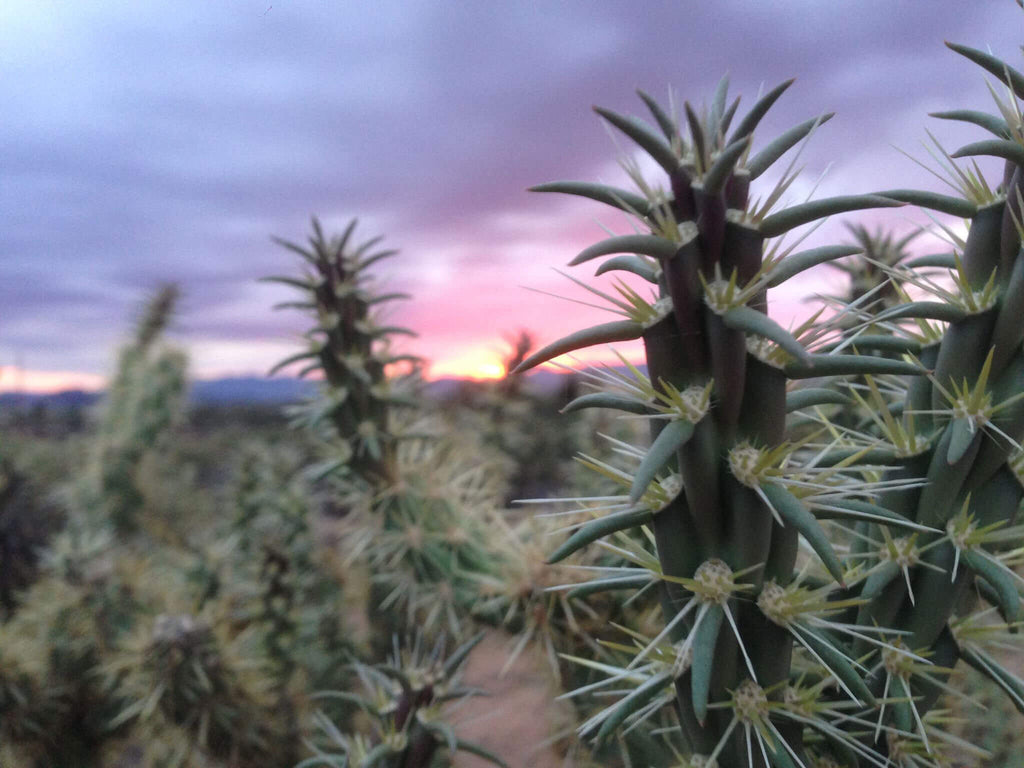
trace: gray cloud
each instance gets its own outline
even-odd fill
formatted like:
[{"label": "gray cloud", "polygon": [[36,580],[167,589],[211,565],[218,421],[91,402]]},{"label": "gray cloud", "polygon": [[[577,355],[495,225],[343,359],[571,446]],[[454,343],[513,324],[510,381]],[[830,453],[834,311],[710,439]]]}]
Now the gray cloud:
[{"label": "gray cloud", "polygon": [[[182,340],[282,338],[296,326],[257,302],[270,295],[253,288],[256,277],[296,266],[267,236],[301,238],[313,211],[334,222],[360,213],[367,237],[378,224],[406,259],[383,270],[397,287],[441,297],[435,276],[447,272],[463,287],[518,284],[524,250],[512,245],[539,230],[566,244],[592,231],[587,212],[523,192],[530,184],[557,178],[591,178],[614,157],[615,148],[589,108],[592,103],[638,113],[637,85],[661,97],[669,85],[699,104],[726,70],[748,106],[759,88],[796,75],[800,80],[765,122],[764,136],[829,108],[841,112],[817,137],[804,158],[812,175],[834,160],[828,191],[937,184],[887,146],[893,142],[912,150],[923,133],[926,109],[986,105],[980,70],[942,47],[944,37],[991,49],[1014,62],[1022,13],[1011,0],[978,2],[967,15],[961,2],[884,0],[826,4],[814,0],[645,3],[643,11],[614,0],[583,0],[547,4],[468,2],[297,3],[241,0],[214,4],[100,2],[54,5],[24,1],[0,8],[0,102],[6,106],[0,129],[0,355],[29,350],[35,367],[103,371],[111,348],[146,289],[168,278],[181,281],[187,297],[179,327]],[[516,326],[514,299],[495,299],[496,331]],[[520,236],[496,223],[503,216],[522,217],[532,229]],[[429,328],[432,311],[419,308],[407,316]],[[954,143],[970,134],[937,126]],[[562,265],[571,253],[551,252],[550,265]],[[424,252],[449,263],[426,264]]]}]

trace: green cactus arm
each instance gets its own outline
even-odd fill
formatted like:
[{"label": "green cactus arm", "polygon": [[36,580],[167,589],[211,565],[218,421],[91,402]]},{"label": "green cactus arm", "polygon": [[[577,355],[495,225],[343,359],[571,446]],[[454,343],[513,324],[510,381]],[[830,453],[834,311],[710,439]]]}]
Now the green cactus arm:
[{"label": "green cactus arm", "polygon": [[880,313],[873,319],[877,322],[883,322],[901,319],[929,319],[950,322],[955,322],[963,319],[968,315],[968,311],[956,305],[943,302],[915,301],[893,307]]},{"label": "green cactus arm", "polygon": [[721,193],[727,180],[731,175],[739,161],[749,146],[751,137],[745,136],[733,142],[723,149],[711,167],[701,180],[701,185],[705,193],[709,195],[717,195]]},{"label": "green cactus arm", "polygon": [[615,270],[626,271],[641,277],[651,284],[658,284],[659,272],[648,262],[634,255],[620,255],[607,260],[601,264],[595,272],[596,277]]},{"label": "green cactus arm", "polygon": [[1007,619],[1008,623],[1014,623],[1020,618],[1021,610],[1021,600],[1015,580],[1015,575],[999,562],[991,558],[979,550],[961,550],[960,557],[964,560],[965,564],[973,570],[992,587],[998,597],[1001,612]]},{"label": "green cactus arm", "polygon": [[964,146],[952,153],[952,158],[959,158],[977,156],[981,155],[999,157],[1010,161],[1020,166],[1024,166],[1024,146],[1015,141],[1009,140],[991,139],[972,143]]},{"label": "green cactus arm", "polygon": [[821,355],[815,354],[810,357],[811,362],[808,364],[797,361],[791,361],[784,366],[785,374],[792,379],[797,379],[845,375],[922,375],[928,371],[917,364],[901,360],[855,355]]},{"label": "green cactus arm", "polygon": [[863,253],[863,248],[857,246],[843,245],[817,247],[788,256],[774,264],[767,275],[767,284],[768,288],[777,287],[795,275],[820,264],[844,257]]},{"label": "green cactus arm", "polygon": [[611,237],[590,246],[582,251],[573,259],[569,262],[569,266],[576,266],[598,257],[618,253],[625,253],[642,254],[663,260],[671,258],[678,252],[681,244],[656,235],[647,235],[635,234]]},{"label": "green cactus arm", "polygon": [[299,289],[308,292],[316,289],[317,285],[309,280],[302,280],[285,276],[270,276],[258,278],[258,282],[278,283]]},{"label": "green cactus arm", "polygon": [[[292,242],[275,236],[271,238],[274,243],[291,251],[298,255],[304,260],[314,266],[318,264],[319,260],[315,252],[311,252]],[[269,280],[269,278],[262,278],[263,282]]]},{"label": "green cactus arm", "polygon": [[972,123],[994,134],[997,138],[1004,139],[1010,138],[1011,132],[1007,122],[1000,117],[992,114],[974,110],[962,109],[929,113],[929,116],[945,120],[951,120]]},{"label": "green cactus arm", "polygon": [[841,344],[861,351],[866,350],[899,353],[910,353],[916,355],[920,354],[922,347],[921,343],[915,340],[892,335],[879,335],[863,334],[831,344],[820,347],[818,352],[825,353],[830,352]]},{"label": "green cactus arm", "polygon": [[851,405],[855,402],[844,393],[836,390],[810,387],[789,392],[786,396],[786,412],[789,413],[813,406],[830,404],[843,405]]},{"label": "green cactus arm", "polygon": [[462,751],[476,756],[501,768],[509,768],[509,765],[497,755],[478,744],[456,739],[455,751]]},{"label": "green cactus arm", "polygon": [[678,136],[677,126],[669,114],[663,109],[659,103],[648,94],[641,89],[637,89],[636,93],[644,102],[648,108],[662,132],[666,140],[673,142]]},{"label": "green cactus arm", "polygon": [[636,504],[640,499],[654,478],[656,473],[688,442],[693,435],[695,427],[694,423],[682,419],[678,419],[671,422],[662,429],[643,458],[640,465],[635,472],[629,495],[630,503]]},{"label": "green cactus arm", "polygon": [[811,357],[802,344],[785,329],[765,314],[746,306],[740,306],[727,309],[721,316],[724,324],[728,328],[763,337],[775,342],[778,346],[790,355],[805,363],[811,363]]},{"label": "green cactus arm", "polygon": [[984,68],[996,77],[1002,82],[1006,82],[1011,87],[1018,98],[1024,99],[1024,75],[1009,66],[1004,62],[988,53],[966,46],[947,41],[945,45],[955,52],[965,57]]},{"label": "green cactus arm", "polygon": [[381,251],[361,259],[357,263],[357,270],[362,271],[379,261],[395,256],[400,252],[396,249],[390,249]]},{"label": "green cactus arm", "polygon": [[594,111],[604,119],[634,141],[643,149],[670,175],[674,173],[679,165],[679,160],[672,148],[666,141],[651,130],[649,126],[637,119],[624,116],[610,110],[594,106]]},{"label": "green cactus arm", "polygon": [[397,752],[389,743],[385,742],[377,745],[368,751],[359,764],[358,768],[372,768],[380,763],[390,755]]},{"label": "green cactus arm", "polygon": [[631,715],[638,711],[657,697],[668,687],[673,683],[670,671],[663,671],[654,675],[644,682],[614,706],[612,710],[604,720],[595,737],[595,742],[600,745]]},{"label": "green cactus arm", "polygon": [[644,330],[643,324],[628,320],[611,322],[588,328],[574,333],[548,345],[531,355],[518,366],[512,373],[521,373],[561,355],[590,346],[620,341],[634,340],[641,337]]},{"label": "green cactus arm", "polygon": [[832,215],[858,210],[904,206],[904,203],[876,194],[866,194],[864,195],[845,195],[815,200],[793,206],[769,215],[760,222],[758,229],[764,237],[776,237],[804,224]]},{"label": "green cactus arm", "polygon": [[532,192],[548,192],[561,193],[585,197],[642,217],[647,217],[651,212],[651,206],[647,199],[633,192],[606,185],[587,182],[565,181],[558,181],[533,186],[527,189]]},{"label": "green cactus arm", "polygon": [[647,524],[653,519],[653,513],[647,509],[627,509],[604,516],[587,522],[578,529],[549,556],[547,562],[553,564],[561,561],[591,543],[615,532]]},{"label": "green cactus arm", "polygon": [[835,113],[825,113],[820,116],[806,121],[783,133],[763,148],[752,158],[747,162],[745,166],[749,173],[751,181],[755,180],[782,156],[818,127],[829,121]]},{"label": "green cactus arm", "polygon": [[796,80],[788,79],[765,94],[755,103],[736,127],[729,140],[730,144],[742,137],[753,134],[761,120],[779,98]]},{"label": "green cactus arm", "polygon": [[953,420],[950,425],[950,438],[946,455],[946,464],[953,465],[960,461],[971,446],[975,439],[979,437],[979,431],[975,426],[971,418],[961,417]]},{"label": "green cactus arm", "polygon": [[913,269],[932,268],[956,269],[956,256],[952,253],[937,253],[914,258],[905,262],[906,267]]},{"label": "green cactus arm", "polygon": [[760,489],[770,505],[787,525],[793,525],[813,549],[829,572],[840,585],[844,585],[843,568],[823,528],[806,506],[783,486],[778,484],[769,482],[761,485]]},{"label": "green cactus arm", "polygon": [[623,411],[640,415],[645,415],[651,412],[650,404],[632,397],[605,392],[587,393],[576,398],[563,407],[560,412],[564,414],[595,407]]},{"label": "green cactus arm", "polygon": [[894,189],[879,192],[878,194],[884,197],[962,218],[972,218],[977,211],[978,206],[964,199],[927,191],[908,189]]},{"label": "green cactus arm", "polygon": [[892,560],[888,560],[875,568],[864,581],[860,591],[860,596],[867,600],[872,600],[880,596],[886,587],[901,575],[901,569],[898,563]]},{"label": "green cactus arm", "polygon": [[314,359],[319,358],[320,350],[318,349],[297,353],[287,357],[275,365],[268,371],[267,375],[272,376],[284,368],[297,362],[304,360]]},{"label": "green cactus arm", "polygon": [[711,603],[694,630],[692,646],[692,660],[690,670],[691,701],[694,713],[702,727],[706,722],[712,673],[715,663],[715,648],[722,623],[725,616],[724,608],[719,603]]}]

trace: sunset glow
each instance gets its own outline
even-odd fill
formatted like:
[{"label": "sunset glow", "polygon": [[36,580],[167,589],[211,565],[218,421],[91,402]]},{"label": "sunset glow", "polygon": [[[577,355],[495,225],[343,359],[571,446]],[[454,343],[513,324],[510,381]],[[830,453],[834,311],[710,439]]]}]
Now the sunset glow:
[{"label": "sunset glow", "polygon": [[17,392],[29,392],[47,394],[70,390],[96,391],[104,387],[106,377],[96,374],[62,371],[42,371],[18,369],[13,366],[0,367],[0,393]]},{"label": "sunset glow", "polygon": [[426,378],[432,380],[443,378],[461,378],[477,380],[490,380],[503,378],[506,372],[503,364],[496,350],[485,347],[471,347],[450,357],[443,358],[428,364],[425,373]]}]

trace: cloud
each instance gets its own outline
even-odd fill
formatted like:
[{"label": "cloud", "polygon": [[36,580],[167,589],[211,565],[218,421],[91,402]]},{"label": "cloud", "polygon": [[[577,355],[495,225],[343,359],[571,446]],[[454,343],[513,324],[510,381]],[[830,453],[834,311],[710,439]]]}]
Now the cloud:
[{"label": "cloud", "polygon": [[[524,192],[537,181],[608,175],[617,149],[589,107],[595,102],[626,112],[640,112],[637,85],[661,97],[669,85],[699,105],[726,70],[748,107],[759,88],[795,75],[800,79],[765,121],[760,141],[828,108],[840,112],[816,137],[803,158],[812,179],[834,160],[820,194],[938,183],[887,145],[913,149],[923,132],[925,109],[986,105],[981,72],[940,45],[946,36],[1014,58],[1020,17],[1014,3],[992,0],[968,15],[955,0],[934,0],[926,13],[912,0],[863,0],[855,5],[789,0],[769,4],[730,0],[713,3],[653,2],[638,8],[612,0],[577,0],[554,4],[435,3],[428,0],[386,0],[371,5],[233,1],[211,4],[90,2],[71,4],[23,1],[0,6],[0,101],[6,108],[0,131],[0,358],[29,354],[37,368],[102,373],[145,292],[163,280],[178,280],[186,295],[177,335],[214,371],[216,344],[251,344],[252,371],[260,371],[301,321],[268,312],[278,294],[254,286],[259,276],[295,269],[295,262],[268,237],[303,238],[311,212],[336,226],[359,214],[366,237],[381,231],[404,255],[380,269],[386,281],[417,296],[396,318],[422,331],[421,344],[437,357],[529,322],[552,337],[583,317],[518,289],[520,283],[551,290],[552,268],[600,234],[593,217],[622,226],[624,222],[596,206]],[[843,238],[837,223],[818,234]],[[230,352],[232,371],[248,358]],[[944,135],[968,136],[948,126],[939,126]]]}]

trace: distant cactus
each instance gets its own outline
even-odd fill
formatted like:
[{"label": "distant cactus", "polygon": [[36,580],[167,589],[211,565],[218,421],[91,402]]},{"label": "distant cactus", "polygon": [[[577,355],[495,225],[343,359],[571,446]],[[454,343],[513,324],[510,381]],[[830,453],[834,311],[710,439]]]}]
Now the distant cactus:
[{"label": "distant cactus", "polygon": [[137,485],[137,472],[141,460],[180,417],[185,395],[187,359],[181,351],[157,346],[160,336],[170,319],[177,297],[177,287],[169,285],[160,289],[149,302],[132,340],[120,350],[117,369],[108,387],[97,437],[96,465],[90,503],[121,532],[133,532],[138,526],[139,509],[143,503],[143,496]]}]

